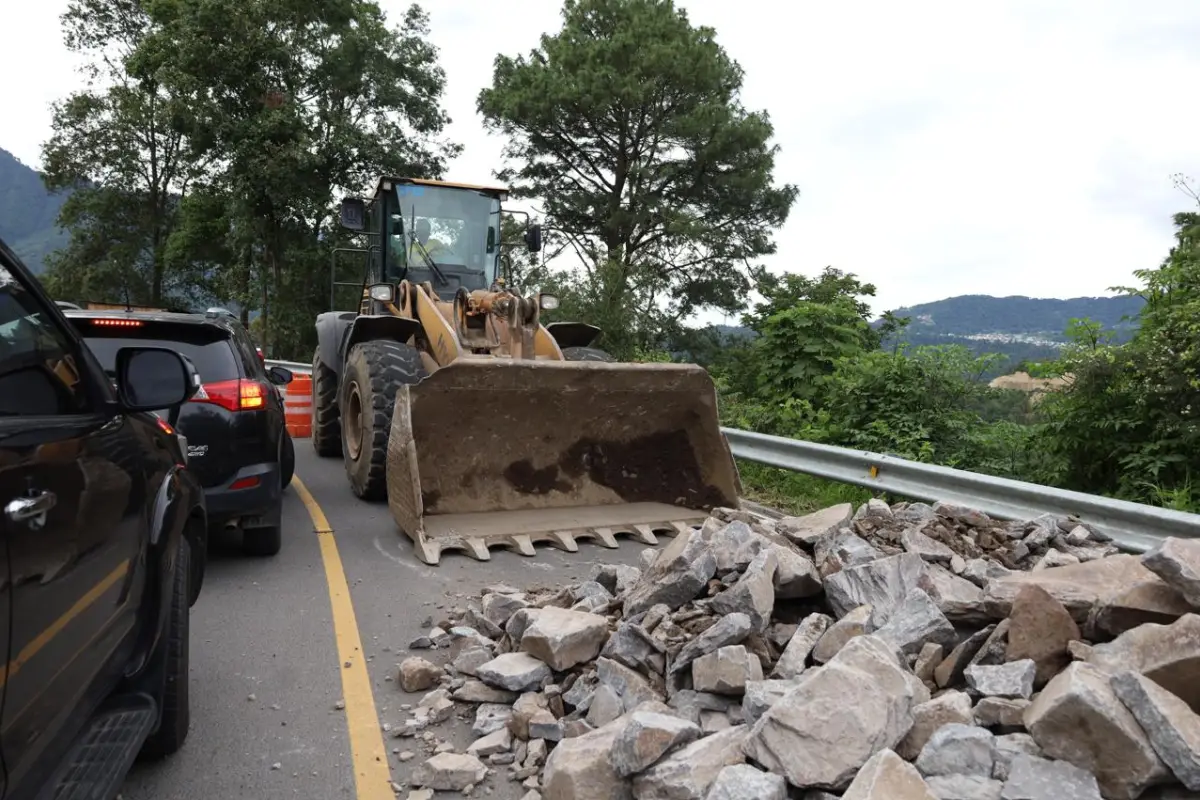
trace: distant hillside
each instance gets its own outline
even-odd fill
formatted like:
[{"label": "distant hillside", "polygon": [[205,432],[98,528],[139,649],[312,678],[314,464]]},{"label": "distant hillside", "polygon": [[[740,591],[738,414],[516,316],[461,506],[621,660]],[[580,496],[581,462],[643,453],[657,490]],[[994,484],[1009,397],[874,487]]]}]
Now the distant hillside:
[{"label": "distant hillside", "polygon": [[17,252],[34,272],[40,274],[44,268],[44,257],[67,243],[67,235],[56,224],[58,212],[66,198],[65,194],[52,196],[45,188],[38,173],[8,152],[0,148],[0,237]]},{"label": "distant hillside", "polygon": [[912,319],[903,337],[910,345],[964,344],[977,353],[999,353],[1009,358],[996,374],[1011,372],[1020,361],[1036,361],[1056,358],[1066,340],[1065,331],[1071,319],[1087,317],[1115,332],[1117,341],[1126,341],[1137,328],[1136,317],[1145,301],[1137,297],[1083,297],[1067,299],[1048,299],[1013,296],[999,298],[985,295],[965,295],[895,310],[896,315]]}]

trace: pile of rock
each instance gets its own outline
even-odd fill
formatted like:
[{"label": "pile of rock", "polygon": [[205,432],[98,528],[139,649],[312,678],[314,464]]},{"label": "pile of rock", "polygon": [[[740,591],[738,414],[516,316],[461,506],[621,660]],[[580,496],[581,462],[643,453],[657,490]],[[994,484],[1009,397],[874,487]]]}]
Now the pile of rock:
[{"label": "pile of rock", "polygon": [[701,527],[643,554],[643,568],[598,565],[587,582],[551,591],[495,586],[411,646],[445,654],[445,664],[413,656],[400,665],[399,682],[406,691],[429,691],[398,735],[437,740],[428,728],[458,713],[469,717],[476,740],[461,754],[444,742],[410,777],[427,790],[469,791],[490,775],[503,772],[529,789],[525,800],[783,800],[788,796],[810,800],[1070,800],[1196,797],[1200,784],[1200,614],[1200,542],[1170,540],[1143,557],[1119,553],[1099,530],[1074,520],[1045,517],[1018,524],[995,521],[976,511],[942,504],[887,504],[875,499],[856,510],[845,504],[803,517],[772,520],[743,511],[719,510]]}]

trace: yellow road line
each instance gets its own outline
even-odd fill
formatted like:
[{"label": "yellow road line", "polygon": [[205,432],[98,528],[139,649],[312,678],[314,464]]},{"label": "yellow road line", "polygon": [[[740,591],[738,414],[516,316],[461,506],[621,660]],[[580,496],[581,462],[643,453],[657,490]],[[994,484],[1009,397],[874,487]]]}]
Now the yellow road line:
[{"label": "yellow road line", "polygon": [[395,800],[387,756],[348,585],[332,529],[318,503],[298,476],[293,476],[292,484],[309,514],[317,534],[329,591],[348,731],[358,800]]}]

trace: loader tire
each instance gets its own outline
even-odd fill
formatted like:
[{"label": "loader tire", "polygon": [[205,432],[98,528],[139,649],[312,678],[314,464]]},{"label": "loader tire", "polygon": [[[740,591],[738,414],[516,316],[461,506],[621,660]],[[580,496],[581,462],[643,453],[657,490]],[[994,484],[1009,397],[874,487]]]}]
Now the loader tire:
[{"label": "loader tire", "polygon": [[614,362],[617,360],[605,351],[596,348],[588,347],[568,347],[562,349],[564,360],[571,361],[583,361]]},{"label": "loader tire", "polygon": [[339,409],[337,403],[338,380],[335,371],[321,361],[319,347],[314,354],[312,373],[311,437],[314,448],[319,457],[339,457],[342,453],[342,448]]},{"label": "loader tire", "polygon": [[358,497],[369,500],[386,499],[386,467],[388,440],[397,388],[403,384],[414,385],[427,375],[418,349],[395,341],[377,340],[359,343],[351,349],[343,376],[341,438],[344,464],[352,489]]}]

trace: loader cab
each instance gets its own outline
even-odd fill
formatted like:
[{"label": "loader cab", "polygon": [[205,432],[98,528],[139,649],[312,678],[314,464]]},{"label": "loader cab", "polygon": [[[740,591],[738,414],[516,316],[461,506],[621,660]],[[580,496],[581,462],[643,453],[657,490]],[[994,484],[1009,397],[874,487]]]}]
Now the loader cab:
[{"label": "loader cab", "polygon": [[[428,180],[385,178],[379,182],[374,198],[366,205],[360,200],[343,200],[342,226],[379,235],[373,255],[372,278],[394,284],[402,280],[418,283],[429,282],[442,300],[451,301],[461,287],[469,291],[490,288],[501,275],[501,225],[502,203],[508,198],[506,189]],[[539,252],[541,244],[541,226],[527,225],[525,243],[531,252]]]}]

